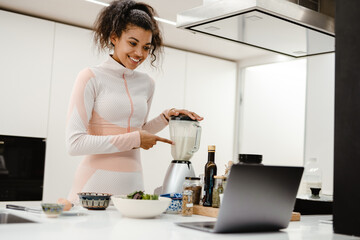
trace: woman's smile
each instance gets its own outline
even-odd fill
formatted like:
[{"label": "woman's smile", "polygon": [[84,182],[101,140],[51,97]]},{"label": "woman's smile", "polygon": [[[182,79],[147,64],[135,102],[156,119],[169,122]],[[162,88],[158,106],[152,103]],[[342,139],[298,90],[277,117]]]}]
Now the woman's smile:
[{"label": "woman's smile", "polygon": [[130,56],[128,57],[134,62],[138,64],[139,62],[140,64],[141,58],[139,58],[137,59]]}]

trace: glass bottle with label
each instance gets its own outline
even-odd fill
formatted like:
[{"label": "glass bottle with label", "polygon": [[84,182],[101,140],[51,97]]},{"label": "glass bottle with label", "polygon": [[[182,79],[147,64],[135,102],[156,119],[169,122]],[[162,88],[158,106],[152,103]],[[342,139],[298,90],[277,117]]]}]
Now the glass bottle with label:
[{"label": "glass bottle with label", "polygon": [[221,176],[214,176],[215,182],[215,184],[213,190],[212,207],[217,208],[219,208],[221,203],[220,202],[220,196],[223,194],[224,190],[223,185],[223,181],[225,177]]},{"label": "glass bottle with label", "polygon": [[311,157],[313,158],[309,158],[305,165],[305,167],[303,176],[305,184],[305,192],[307,196],[311,195],[312,191],[316,190],[314,191],[320,192],[320,191],[322,187],[322,174],[320,166],[318,162],[317,158]]},{"label": "glass bottle with label", "polygon": [[212,199],[214,183],[214,177],[217,173],[217,167],[215,163],[215,146],[213,145],[209,145],[208,148],[208,160],[205,166],[204,185],[204,193],[203,206],[211,207],[212,205]]}]

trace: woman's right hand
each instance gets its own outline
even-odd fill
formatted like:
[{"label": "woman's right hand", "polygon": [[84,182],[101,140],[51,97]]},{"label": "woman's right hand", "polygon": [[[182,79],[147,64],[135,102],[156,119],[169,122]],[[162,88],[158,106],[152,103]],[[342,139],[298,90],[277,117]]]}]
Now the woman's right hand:
[{"label": "woman's right hand", "polygon": [[157,142],[158,141],[164,142],[165,143],[172,144],[174,143],[170,140],[165,138],[162,138],[156,135],[150,133],[144,130],[141,130],[139,131],[140,135],[140,147],[146,150],[147,150],[153,147]]}]

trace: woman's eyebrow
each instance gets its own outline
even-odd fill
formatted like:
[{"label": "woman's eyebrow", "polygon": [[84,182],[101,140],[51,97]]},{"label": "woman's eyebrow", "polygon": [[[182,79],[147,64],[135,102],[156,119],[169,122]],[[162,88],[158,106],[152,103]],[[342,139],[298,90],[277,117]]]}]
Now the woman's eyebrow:
[{"label": "woman's eyebrow", "polygon": [[[139,43],[139,40],[133,37],[129,37],[129,39],[132,39]],[[150,41],[149,43],[144,44],[146,45],[151,45]]]}]

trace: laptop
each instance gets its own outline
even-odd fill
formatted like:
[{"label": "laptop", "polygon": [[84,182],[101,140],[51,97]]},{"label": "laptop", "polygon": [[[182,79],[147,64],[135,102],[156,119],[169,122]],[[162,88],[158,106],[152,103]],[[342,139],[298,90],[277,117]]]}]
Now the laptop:
[{"label": "laptop", "polygon": [[218,214],[217,221],[207,222],[182,222],[174,223],[180,226],[209,232],[220,233],[258,232],[273,231],[277,231],[288,227],[296,199],[297,193],[304,168],[302,167],[274,166],[236,164],[232,166]]}]

